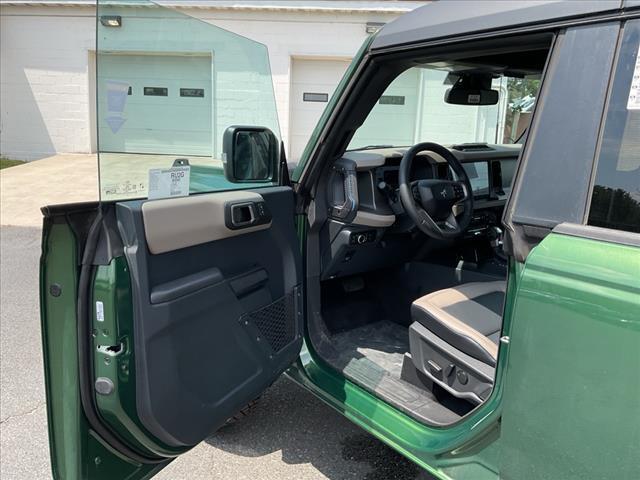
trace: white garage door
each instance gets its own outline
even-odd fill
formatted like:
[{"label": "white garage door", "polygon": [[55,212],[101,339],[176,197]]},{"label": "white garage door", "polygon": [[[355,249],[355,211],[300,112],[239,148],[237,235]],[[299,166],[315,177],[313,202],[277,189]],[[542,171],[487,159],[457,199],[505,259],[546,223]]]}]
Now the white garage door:
[{"label": "white garage door", "polygon": [[107,152],[140,153],[211,156],[212,152],[212,65],[210,56],[146,55],[101,54],[98,59],[99,103],[99,135],[100,151]]},{"label": "white garage door", "polygon": [[365,122],[357,131],[349,144],[349,148],[356,148],[371,145],[387,144],[397,146],[409,146],[414,144],[417,118],[418,114],[420,73],[418,68],[412,68],[399,75],[389,86],[373,108]]},{"label": "white garage door", "polygon": [[298,162],[310,136],[336,87],[349,65],[349,61],[331,60],[310,60],[294,59],[292,67],[292,81],[290,106],[291,112],[289,133],[290,137],[289,162]]}]

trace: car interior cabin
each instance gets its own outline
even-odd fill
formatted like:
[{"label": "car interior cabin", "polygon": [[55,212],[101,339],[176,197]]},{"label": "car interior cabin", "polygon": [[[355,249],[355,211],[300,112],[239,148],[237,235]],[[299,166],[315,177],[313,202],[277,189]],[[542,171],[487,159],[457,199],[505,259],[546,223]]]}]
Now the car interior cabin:
[{"label": "car interior cabin", "polygon": [[[348,117],[341,123],[344,141],[333,145],[334,155],[323,170],[312,194],[306,261],[309,332],[313,351],[345,377],[423,423],[436,426],[451,425],[486,400],[492,392],[501,332],[509,259],[502,249],[502,219],[553,38],[546,34],[470,44],[462,46],[387,55],[368,64],[370,82],[356,90]],[[407,211],[402,184],[417,207],[413,213]],[[421,220],[422,211],[427,211],[429,220]]]}]

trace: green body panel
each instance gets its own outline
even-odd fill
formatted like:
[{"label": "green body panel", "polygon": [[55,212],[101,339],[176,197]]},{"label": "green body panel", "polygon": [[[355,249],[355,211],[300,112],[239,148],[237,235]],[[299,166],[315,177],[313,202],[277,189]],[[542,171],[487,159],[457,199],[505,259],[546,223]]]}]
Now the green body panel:
[{"label": "green body panel", "polygon": [[[40,279],[41,314],[43,349],[50,447],[53,478],[67,480],[129,478],[143,479],[152,477],[162,466],[143,466],[123,459],[115,454],[98,439],[89,428],[82,409],[79,395],[76,309],[78,267],[76,238],[68,224],[44,222]],[[61,295],[55,296],[49,291],[53,284],[60,286]]]},{"label": "green body panel", "polygon": [[503,443],[500,468],[504,478],[621,479],[638,478],[640,456],[640,248],[580,238],[551,234],[529,254],[519,288],[512,327],[502,426]]},{"label": "green body panel", "polygon": [[[95,308],[93,312],[94,352],[94,378],[104,377],[112,381],[116,387],[111,395],[96,395],[96,403],[101,416],[109,425],[116,432],[130,444],[148,455],[174,457],[188,449],[171,448],[158,442],[142,425],[136,412],[135,370],[133,324],[133,304],[130,277],[125,257],[118,257],[113,259],[109,265],[97,267],[94,279],[93,296],[93,304],[101,302],[103,309],[103,319],[98,321]],[[117,346],[121,350],[116,354],[110,354],[105,350],[104,346]]]}]

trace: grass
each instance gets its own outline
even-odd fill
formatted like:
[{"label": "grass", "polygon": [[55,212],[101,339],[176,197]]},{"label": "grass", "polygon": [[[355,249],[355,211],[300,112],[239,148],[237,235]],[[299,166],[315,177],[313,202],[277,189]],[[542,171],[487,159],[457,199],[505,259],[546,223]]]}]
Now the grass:
[{"label": "grass", "polygon": [[0,170],[3,169],[19,165],[24,163],[23,161],[17,160],[13,160],[2,157],[0,157]]}]

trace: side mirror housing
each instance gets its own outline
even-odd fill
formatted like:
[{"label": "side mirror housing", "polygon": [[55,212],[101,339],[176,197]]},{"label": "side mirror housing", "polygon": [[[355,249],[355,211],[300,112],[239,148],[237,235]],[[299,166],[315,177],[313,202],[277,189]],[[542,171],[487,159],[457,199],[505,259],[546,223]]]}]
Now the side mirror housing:
[{"label": "side mirror housing", "polygon": [[265,127],[247,126],[231,126],[223,133],[223,153],[222,157],[226,180],[235,183],[259,183],[272,182],[277,175],[279,159],[279,143],[272,131]]}]

